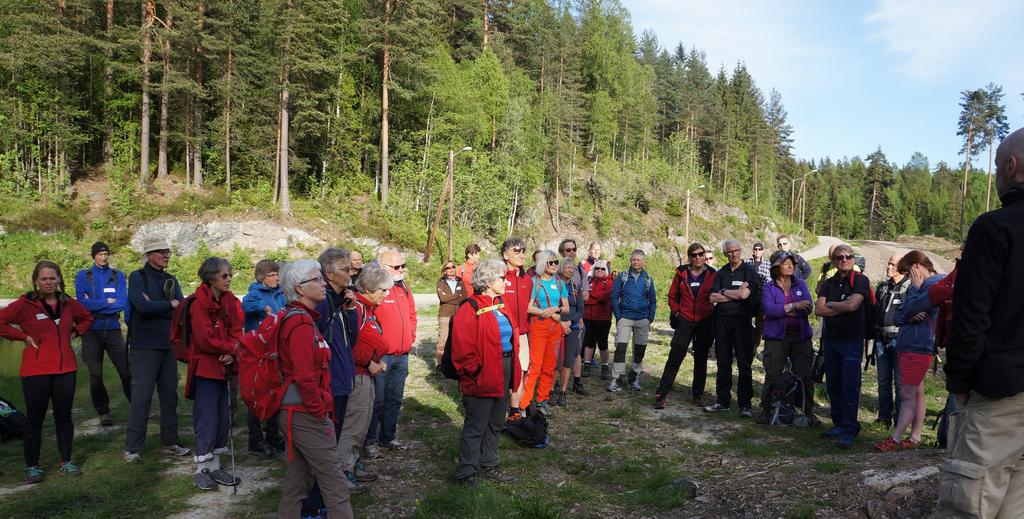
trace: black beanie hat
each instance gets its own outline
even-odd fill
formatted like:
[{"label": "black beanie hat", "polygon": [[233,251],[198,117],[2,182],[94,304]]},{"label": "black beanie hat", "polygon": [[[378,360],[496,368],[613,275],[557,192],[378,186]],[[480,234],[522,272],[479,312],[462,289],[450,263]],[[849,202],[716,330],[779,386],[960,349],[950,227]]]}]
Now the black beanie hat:
[{"label": "black beanie hat", "polygon": [[105,252],[109,253],[111,251],[106,244],[100,241],[98,241],[92,245],[91,250],[91,257],[95,258],[94,257],[101,252]]}]

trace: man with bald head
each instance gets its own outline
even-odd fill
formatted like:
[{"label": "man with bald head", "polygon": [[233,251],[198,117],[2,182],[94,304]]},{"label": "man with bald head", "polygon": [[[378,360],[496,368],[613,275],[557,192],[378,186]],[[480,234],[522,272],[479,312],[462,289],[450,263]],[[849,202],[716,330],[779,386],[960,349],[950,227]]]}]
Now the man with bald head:
[{"label": "man with bald head", "polygon": [[938,517],[1018,517],[1024,508],[1024,436],[1020,432],[1024,427],[1024,322],[1021,318],[1020,295],[1024,290],[1024,180],[1024,129],[1018,129],[1000,144],[996,153],[996,184],[1002,207],[979,216],[970,228],[958,268],[959,274],[954,288],[952,329],[945,366],[946,386],[957,402],[950,418],[948,443],[950,455],[944,465],[944,476],[939,493]]},{"label": "man with bald head", "polygon": [[390,274],[395,284],[381,301],[376,311],[376,316],[388,345],[388,352],[382,359],[387,369],[374,377],[375,394],[374,407],[364,446],[366,459],[375,459],[381,456],[380,445],[393,451],[404,450],[408,447],[396,439],[398,418],[404,395],[404,387],[408,372],[408,357],[416,337],[417,319],[414,298],[405,281],[407,271],[405,256],[398,251],[389,250],[382,253],[379,259],[381,268]]},{"label": "man with bald head", "polygon": [[897,266],[903,255],[897,254],[889,258],[886,271],[887,279],[877,286],[875,292],[877,307],[874,347],[877,369],[878,397],[878,414],[875,422],[883,424],[888,428],[892,426],[895,418],[899,415],[899,399],[897,395],[901,382],[895,350],[896,340],[899,329],[895,321],[895,313],[905,299],[909,283],[909,277],[898,271]]}]

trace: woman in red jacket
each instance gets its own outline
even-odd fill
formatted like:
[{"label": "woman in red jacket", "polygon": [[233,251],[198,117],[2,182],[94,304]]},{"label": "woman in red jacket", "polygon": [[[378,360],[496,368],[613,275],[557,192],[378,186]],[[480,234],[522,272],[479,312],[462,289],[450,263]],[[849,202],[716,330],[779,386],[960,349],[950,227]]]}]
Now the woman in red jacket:
[{"label": "woman in red jacket", "polygon": [[52,262],[43,260],[37,263],[32,275],[33,289],[0,311],[0,337],[25,343],[20,373],[25,401],[28,429],[23,442],[27,481],[34,484],[43,481],[44,472],[39,465],[42,423],[52,399],[58,449],[61,460],[58,470],[60,475],[78,475],[82,472],[71,461],[74,426],[71,416],[75,387],[77,363],[71,344],[72,338],[87,332],[93,321],[93,317],[84,306],[66,294],[60,267]]},{"label": "woman in red jacket", "polygon": [[466,415],[459,445],[459,460],[455,475],[457,482],[476,487],[476,475],[499,482],[512,481],[511,477],[503,473],[499,467],[498,445],[508,406],[509,390],[518,389],[522,375],[518,357],[518,330],[511,316],[505,308],[501,298],[505,291],[505,263],[491,258],[479,264],[473,274],[474,295],[470,298],[470,303],[462,304],[453,318],[451,359],[459,376],[459,383]]},{"label": "woman in red jacket", "polygon": [[278,332],[281,372],[286,387],[278,417],[280,428],[286,435],[287,447],[287,469],[281,488],[278,516],[282,518],[300,517],[302,500],[307,497],[313,485],[312,474],[319,485],[329,516],[346,519],[353,517],[349,494],[337,455],[337,442],[330,413],[333,409],[333,400],[330,385],[330,347],[320,334],[315,323],[319,315],[314,309],[326,298],[326,285],[319,262],[306,259],[285,264],[280,271],[280,285],[288,301],[288,312],[294,310],[298,314],[283,319]]},{"label": "woman in red jacket", "polygon": [[188,369],[185,395],[194,400],[193,417],[196,468],[193,480],[195,485],[202,490],[215,490],[218,484],[229,486],[238,485],[238,479],[220,467],[219,454],[227,451],[230,416],[227,381],[234,367],[232,353],[242,334],[244,315],[239,301],[230,290],[232,271],[230,263],[223,258],[212,257],[205,260],[199,268],[198,274],[202,282],[195,292],[195,297],[189,308],[190,349],[191,355]]},{"label": "woman in red jacket", "polygon": [[589,376],[589,371],[596,347],[600,351],[602,380],[611,380],[609,367],[608,338],[611,325],[611,291],[613,287],[613,279],[610,274],[607,260],[596,259],[592,265],[589,283],[589,296],[585,299],[584,308],[584,362],[583,366],[584,376]]}]

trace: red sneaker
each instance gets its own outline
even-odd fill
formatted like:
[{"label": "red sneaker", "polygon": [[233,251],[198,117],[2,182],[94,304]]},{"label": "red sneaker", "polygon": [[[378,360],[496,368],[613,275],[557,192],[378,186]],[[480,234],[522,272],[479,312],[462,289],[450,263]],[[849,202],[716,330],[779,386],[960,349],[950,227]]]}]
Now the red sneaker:
[{"label": "red sneaker", "polygon": [[878,443],[874,444],[874,448],[876,451],[884,453],[889,452],[893,452],[901,449],[901,443],[896,441],[890,436],[884,440]]},{"label": "red sneaker", "polygon": [[899,449],[917,449],[920,445],[920,441],[916,442],[909,438],[902,440],[899,444]]}]

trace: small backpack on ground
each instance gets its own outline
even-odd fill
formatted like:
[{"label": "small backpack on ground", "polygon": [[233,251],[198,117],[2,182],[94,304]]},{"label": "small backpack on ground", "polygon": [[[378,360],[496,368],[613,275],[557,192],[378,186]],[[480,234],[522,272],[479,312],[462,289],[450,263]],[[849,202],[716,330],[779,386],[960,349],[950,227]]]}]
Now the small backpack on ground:
[{"label": "small backpack on ground", "polygon": [[522,446],[533,448],[543,448],[547,446],[549,442],[549,438],[547,432],[547,422],[545,416],[531,406],[530,411],[524,418],[514,421],[506,423],[502,431]]},{"label": "small backpack on ground", "polygon": [[770,392],[772,400],[771,425],[792,425],[796,417],[802,414],[804,395],[803,380],[791,371],[787,369],[774,380],[771,386]]},{"label": "small backpack on ground", "polygon": [[279,331],[285,320],[293,316],[303,314],[302,309],[290,308],[267,317],[257,329],[244,334],[235,348],[240,394],[249,410],[261,421],[271,419],[279,410],[287,385],[281,373],[279,347]]},{"label": "small backpack on ground", "polygon": [[0,398],[0,442],[5,442],[11,440],[25,438],[27,427],[27,420],[24,414],[17,409],[14,404],[5,399]]},{"label": "small backpack on ground", "polygon": [[189,311],[192,304],[195,300],[195,295],[193,294],[184,299],[175,310],[172,316],[170,336],[171,348],[176,359],[183,363],[189,363],[191,359],[190,343],[191,335],[191,317]]}]

